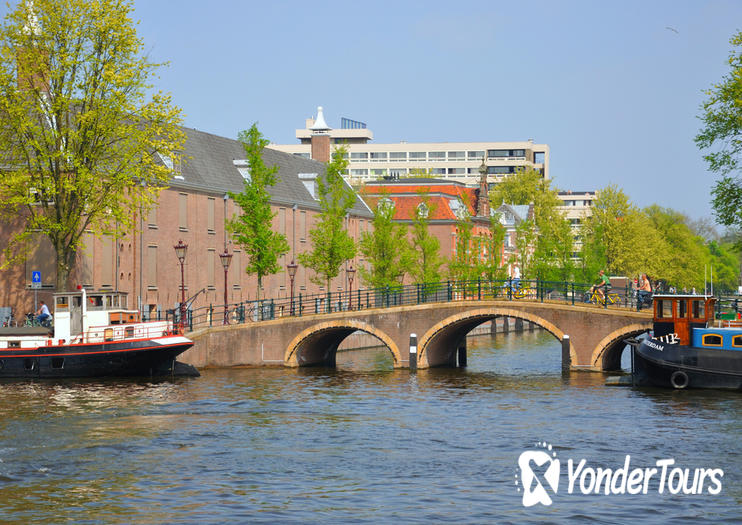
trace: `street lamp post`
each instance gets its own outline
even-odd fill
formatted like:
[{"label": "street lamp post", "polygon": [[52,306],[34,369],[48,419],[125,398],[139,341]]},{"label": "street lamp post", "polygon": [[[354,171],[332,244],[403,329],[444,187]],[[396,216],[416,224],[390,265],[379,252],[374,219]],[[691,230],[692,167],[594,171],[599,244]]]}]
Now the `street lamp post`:
[{"label": "street lamp post", "polygon": [[228,324],[228,311],[227,306],[228,302],[227,287],[228,271],[231,261],[233,255],[227,252],[225,247],[225,251],[219,255],[222,265],[224,269],[224,317],[223,324],[226,325]]},{"label": "street lamp post", "polygon": [[180,316],[180,325],[181,333],[184,333],[185,329],[185,297],[184,274],[184,262],[186,257],[188,245],[179,240],[178,244],[174,246],[175,251],[181,267],[181,291]]},{"label": "street lamp post", "polygon": [[294,313],[294,281],[298,266],[292,258],[292,262],[287,265],[287,269],[290,280],[290,295],[291,301],[290,312],[293,317]]},{"label": "street lamp post", "polygon": [[355,270],[351,264],[350,269],[346,270],[349,282],[349,310],[352,310],[352,290],[353,282],[356,271],[356,268]]}]

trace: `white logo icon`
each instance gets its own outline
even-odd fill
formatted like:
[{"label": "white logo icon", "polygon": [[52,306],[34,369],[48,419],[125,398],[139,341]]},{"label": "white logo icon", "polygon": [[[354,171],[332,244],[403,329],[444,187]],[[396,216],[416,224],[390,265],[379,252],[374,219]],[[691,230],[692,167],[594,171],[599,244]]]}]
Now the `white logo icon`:
[{"label": "white logo icon", "polygon": [[[523,503],[524,507],[530,507],[539,503],[543,505],[548,506],[552,504],[552,499],[548,491],[547,486],[553,494],[557,494],[560,474],[560,463],[556,456],[556,452],[552,451],[552,446],[544,442],[540,442],[535,445],[546,450],[528,450],[523,452],[518,459],[518,464],[520,471],[520,479],[523,489]],[[516,473],[516,485],[520,484]]]}]

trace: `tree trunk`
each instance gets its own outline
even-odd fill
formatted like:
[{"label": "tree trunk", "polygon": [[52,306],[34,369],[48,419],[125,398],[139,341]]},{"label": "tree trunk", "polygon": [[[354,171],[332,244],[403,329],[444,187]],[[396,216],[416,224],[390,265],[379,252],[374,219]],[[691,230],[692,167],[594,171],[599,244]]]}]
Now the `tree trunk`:
[{"label": "tree trunk", "polygon": [[73,267],[76,256],[76,250],[67,247],[55,246],[56,256],[56,271],[55,288],[57,292],[69,291],[69,284],[70,274]]}]

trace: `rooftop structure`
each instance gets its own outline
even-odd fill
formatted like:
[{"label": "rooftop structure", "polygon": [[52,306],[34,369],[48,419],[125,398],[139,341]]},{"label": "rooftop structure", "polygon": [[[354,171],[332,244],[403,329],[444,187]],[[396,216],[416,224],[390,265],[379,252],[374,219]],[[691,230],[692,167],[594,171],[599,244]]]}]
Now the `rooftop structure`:
[{"label": "rooftop structure", "polygon": [[[549,178],[549,146],[545,144],[536,144],[533,140],[505,142],[441,142],[419,143],[405,142],[381,144],[370,143],[374,136],[364,123],[344,118],[343,123],[349,127],[323,129],[321,134],[329,136],[329,142],[333,145],[346,145],[349,155],[349,166],[347,177],[352,184],[362,184],[375,180],[402,178],[421,173],[440,179],[472,185],[478,185],[480,178],[479,170],[483,163],[490,181],[496,182],[522,168],[531,168],[540,172],[544,178]],[[317,125],[327,126],[321,106],[315,118],[306,119],[306,129],[296,129],[296,136],[300,143],[291,145],[271,144],[271,148],[324,162],[324,150],[312,150],[312,140],[318,140]],[[350,126],[354,122],[358,127]]]}]

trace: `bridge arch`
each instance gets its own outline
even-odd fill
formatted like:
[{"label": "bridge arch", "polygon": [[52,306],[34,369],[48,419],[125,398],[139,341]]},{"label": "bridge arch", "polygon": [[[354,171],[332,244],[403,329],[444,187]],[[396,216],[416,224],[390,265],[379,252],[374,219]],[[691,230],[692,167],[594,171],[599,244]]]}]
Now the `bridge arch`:
[{"label": "bridge arch", "polygon": [[[473,328],[485,322],[502,316],[522,319],[533,323],[543,328],[556,337],[560,342],[565,334],[557,326],[540,316],[526,311],[499,307],[489,307],[469,310],[452,315],[438,322],[425,333],[418,341],[418,367],[423,368],[452,364],[452,357],[460,343]],[[572,362],[576,362],[577,356],[574,347],[570,340],[570,355]]]},{"label": "bridge arch", "polygon": [[635,323],[615,330],[607,335],[598,343],[593,351],[591,358],[591,363],[594,368],[598,370],[616,370],[620,369],[621,354],[625,347],[624,339],[630,337],[634,337],[648,331],[648,327],[644,324]]},{"label": "bridge arch", "polygon": [[402,366],[400,352],[398,346],[389,335],[370,324],[354,319],[335,319],[320,323],[307,328],[301,332],[289,343],[284,356],[284,364],[291,367],[310,366],[315,365],[335,366],[335,357],[338,347],[347,336],[359,330],[377,337],[382,343],[388,347],[394,361],[393,366],[397,368]]}]

